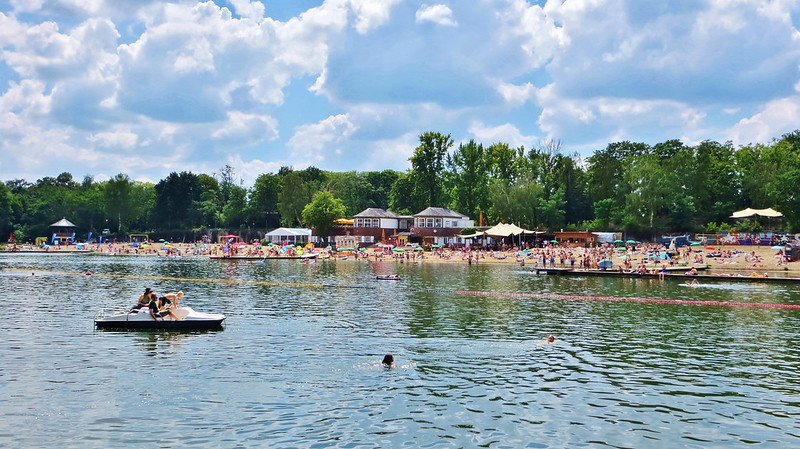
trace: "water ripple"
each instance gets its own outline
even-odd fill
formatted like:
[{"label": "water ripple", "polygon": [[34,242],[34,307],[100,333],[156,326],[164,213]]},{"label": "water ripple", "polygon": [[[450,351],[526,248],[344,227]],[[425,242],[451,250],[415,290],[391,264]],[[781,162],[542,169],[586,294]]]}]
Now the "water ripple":
[{"label": "water ripple", "polygon": [[[23,269],[0,271],[4,286],[15,294],[3,304],[11,319],[0,331],[0,390],[5,400],[0,416],[0,447],[115,447],[120,445],[202,447],[375,447],[647,447],[792,447],[799,441],[800,351],[795,344],[800,316],[796,311],[539,299],[526,297],[456,295],[453,290],[495,291],[800,303],[800,295],[790,287],[741,285],[693,290],[658,281],[534,276],[511,267],[322,262],[310,267],[286,261],[269,264],[247,264],[187,259],[0,255],[0,265]],[[193,308],[227,313],[224,331],[188,333],[94,331],[91,321],[96,309],[125,308],[145,285],[161,291],[183,289]],[[201,278],[339,285],[332,288],[136,279],[143,272],[167,278]],[[404,280],[391,284],[374,282],[375,273],[399,273]],[[132,277],[74,276],[57,272],[80,272],[88,267],[95,273],[117,273]],[[378,363],[385,352],[394,353],[399,368],[386,370]],[[72,311],[66,304],[77,292],[89,299]],[[548,334],[556,335],[556,343],[543,344]]]}]

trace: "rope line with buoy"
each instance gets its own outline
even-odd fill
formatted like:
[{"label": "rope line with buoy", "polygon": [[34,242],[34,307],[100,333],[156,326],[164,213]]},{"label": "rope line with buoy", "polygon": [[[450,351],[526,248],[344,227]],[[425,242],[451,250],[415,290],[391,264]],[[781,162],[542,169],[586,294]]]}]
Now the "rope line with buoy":
[{"label": "rope line with buoy", "polygon": [[[478,296],[491,296],[516,297],[561,300],[581,300],[615,302],[657,303],[664,304],[734,307],[772,308],[787,309],[800,309],[800,304],[734,302],[653,298],[580,295],[569,295],[548,293],[496,292],[438,289],[420,289],[419,292],[428,293],[439,293]],[[378,289],[374,286],[286,282],[260,281],[228,279],[193,278],[120,274],[92,273],[93,277],[103,277],[170,281],[181,282],[197,282],[227,284],[239,284],[273,286],[355,289]],[[75,272],[52,270],[34,270],[6,267],[5,270],[14,271],[29,271],[56,274],[85,276],[85,272]]]}]

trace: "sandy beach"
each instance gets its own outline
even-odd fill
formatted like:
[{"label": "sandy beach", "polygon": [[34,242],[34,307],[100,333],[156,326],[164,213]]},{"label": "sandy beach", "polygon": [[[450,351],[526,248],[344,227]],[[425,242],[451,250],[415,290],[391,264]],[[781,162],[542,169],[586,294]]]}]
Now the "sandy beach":
[{"label": "sandy beach", "polygon": [[[542,267],[542,259],[546,261],[548,267],[584,268],[586,262],[590,269],[596,269],[598,260],[607,259],[613,261],[613,270],[632,269],[643,264],[650,272],[659,270],[665,265],[674,269],[681,267],[708,266],[708,273],[733,273],[741,275],[800,276],[800,262],[786,262],[781,250],[763,246],[718,245],[703,247],[688,247],[678,248],[676,257],[662,258],[667,249],[658,245],[644,244],[622,250],[606,247],[588,249],[563,247],[532,248],[523,253],[519,248],[509,248],[501,250],[460,250],[438,249],[431,251],[378,252],[371,248],[359,252],[349,251],[330,254],[322,252],[320,258],[327,257],[343,262],[389,261],[421,263],[444,263],[511,264],[529,267]],[[139,249],[123,243],[98,245],[75,245],[55,247],[44,249],[27,245],[17,245],[17,251],[55,254],[71,252],[116,255],[203,257],[226,255],[222,244],[198,245],[185,243],[165,245],[151,244]],[[256,245],[239,245],[232,257],[262,257],[266,254],[264,248]],[[13,251],[13,245],[7,245],[5,251]]]}]

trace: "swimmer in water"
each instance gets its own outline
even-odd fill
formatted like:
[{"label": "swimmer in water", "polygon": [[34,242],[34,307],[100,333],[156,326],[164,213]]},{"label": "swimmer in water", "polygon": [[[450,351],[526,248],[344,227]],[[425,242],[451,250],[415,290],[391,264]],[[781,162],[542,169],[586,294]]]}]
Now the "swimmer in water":
[{"label": "swimmer in water", "polygon": [[556,338],[552,335],[549,335],[546,340],[547,345],[548,344],[550,344],[554,343],[555,339]]},{"label": "swimmer in water", "polygon": [[386,354],[383,359],[381,363],[386,368],[396,368],[395,364],[394,363],[394,358],[392,354]]}]

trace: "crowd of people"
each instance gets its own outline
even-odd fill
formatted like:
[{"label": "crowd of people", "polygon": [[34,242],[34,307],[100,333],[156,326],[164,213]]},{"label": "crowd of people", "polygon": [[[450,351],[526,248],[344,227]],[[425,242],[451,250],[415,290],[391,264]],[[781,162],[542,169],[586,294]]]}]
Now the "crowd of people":
[{"label": "crowd of people", "polygon": [[607,244],[589,248],[547,243],[543,246],[525,244],[518,246],[500,244],[489,246],[447,246],[372,245],[366,248],[335,249],[330,246],[322,247],[235,242],[217,243],[154,243],[135,245],[128,243],[105,242],[101,244],[85,245],[84,250],[111,255],[147,255],[189,257],[225,256],[229,257],[268,258],[295,257],[313,252],[318,259],[362,261],[393,261],[401,263],[441,262],[474,264],[485,263],[511,263],[539,268],[559,268],[581,270],[607,269],[633,273],[659,273],[666,267],[676,269],[707,265],[716,271],[739,270],[792,270],[795,266],[790,264],[782,249],[768,253],[769,247],[739,246],[685,246],[676,250],[652,243],[629,244],[622,246]]}]

